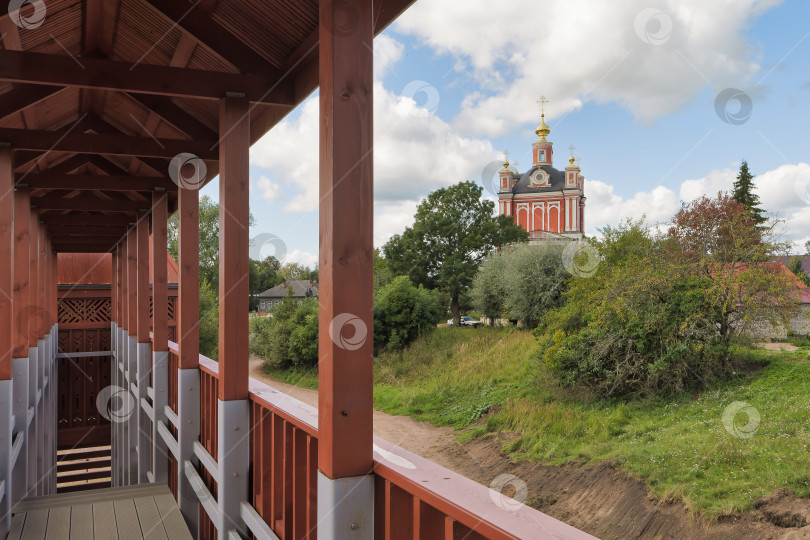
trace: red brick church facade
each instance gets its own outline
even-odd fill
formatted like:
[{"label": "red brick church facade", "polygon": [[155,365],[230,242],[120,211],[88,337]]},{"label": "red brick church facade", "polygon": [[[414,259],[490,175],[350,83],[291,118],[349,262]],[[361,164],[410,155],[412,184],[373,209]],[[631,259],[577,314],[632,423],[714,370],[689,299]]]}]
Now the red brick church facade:
[{"label": "red brick church facade", "polygon": [[585,207],[584,180],[573,156],[569,158],[569,164],[562,172],[552,166],[553,143],[546,139],[551,130],[546,124],[542,115],[540,124],[535,131],[539,138],[533,145],[533,167],[523,174],[509,169],[509,161],[504,162],[504,168],[499,171],[499,214],[513,217],[514,221],[530,233],[530,239],[555,238],[580,239],[584,237],[584,211]]}]

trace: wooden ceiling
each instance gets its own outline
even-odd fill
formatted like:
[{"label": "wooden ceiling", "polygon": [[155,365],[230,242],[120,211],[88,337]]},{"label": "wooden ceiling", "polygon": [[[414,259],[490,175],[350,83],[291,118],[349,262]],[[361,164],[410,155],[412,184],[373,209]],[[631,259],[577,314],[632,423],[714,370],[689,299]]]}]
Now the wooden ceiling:
[{"label": "wooden ceiling", "polygon": [[[229,94],[244,95],[251,103],[251,143],[257,141],[318,86],[318,0],[28,0],[19,11],[0,16],[0,143],[10,143],[14,150],[17,188],[30,190],[32,204],[47,227],[57,252],[102,252],[111,250],[128,228],[151,206],[151,191],[169,191],[172,212],[177,186],[169,177],[169,161],[179,153],[191,153],[206,162],[208,181],[217,174],[219,100]],[[380,0],[375,3],[375,33],[379,33],[415,0]],[[346,13],[347,30],[354,14]]]}]

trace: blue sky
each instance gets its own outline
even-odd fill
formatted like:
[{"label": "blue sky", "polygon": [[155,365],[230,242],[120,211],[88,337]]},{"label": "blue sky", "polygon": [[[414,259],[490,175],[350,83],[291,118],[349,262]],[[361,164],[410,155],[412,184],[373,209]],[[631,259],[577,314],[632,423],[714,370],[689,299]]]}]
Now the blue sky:
[{"label": "blue sky", "polygon": [[[764,208],[783,220],[783,239],[800,244],[810,237],[810,4],[804,0],[657,0],[649,1],[563,0],[502,2],[496,10],[486,1],[420,0],[375,42],[375,243],[379,245],[411,223],[415,206],[431,190],[468,179],[481,181],[481,171],[507,148],[522,172],[529,168],[533,130],[539,119],[538,96],[549,96],[546,117],[555,147],[555,167],[564,168],[572,143],[586,179],[586,230],[593,235],[598,227],[645,214],[652,223],[665,223],[682,201],[730,187],[741,159],[749,161]],[[251,148],[251,210],[257,220],[253,235],[268,233],[284,240],[287,259],[314,265],[318,249],[317,204],[317,93]],[[214,181],[203,193],[218,198]],[[268,242],[261,255],[274,254]]]}]

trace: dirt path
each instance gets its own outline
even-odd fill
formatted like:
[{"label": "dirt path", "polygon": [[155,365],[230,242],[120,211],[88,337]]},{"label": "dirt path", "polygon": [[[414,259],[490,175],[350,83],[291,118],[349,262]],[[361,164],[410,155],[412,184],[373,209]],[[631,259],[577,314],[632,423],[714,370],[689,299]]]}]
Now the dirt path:
[{"label": "dirt path", "polygon": [[[526,503],[554,517],[601,538],[607,539],[738,540],[810,540],[810,514],[802,500],[787,495],[768,503],[753,512],[725,517],[709,527],[702,520],[691,518],[682,503],[652,498],[645,483],[631,477],[609,464],[570,464],[563,466],[546,466],[532,462],[514,462],[500,452],[503,441],[493,436],[473,440],[462,444],[455,439],[452,427],[438,427],[403,416],[396,416],[374,411],[374,432],[378,436],[487,486],[499,475],[513,475],[528,487]],[[317,407],[317,391],[279,382],[264,373],[260,359],[251,358],[251,376],[313,407]],[[785,522],[785,512],[798,527],[778,527],[773,522]]]}]

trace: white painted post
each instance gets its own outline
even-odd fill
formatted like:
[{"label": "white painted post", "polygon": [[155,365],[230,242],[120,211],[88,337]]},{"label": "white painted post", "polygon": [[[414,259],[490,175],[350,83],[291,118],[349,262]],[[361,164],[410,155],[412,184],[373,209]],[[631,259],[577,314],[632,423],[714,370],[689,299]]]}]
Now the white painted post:
[{"label": "white painted post", "polygon": [[158,431],[158,424],[168,425],[165,413],[165,408],[168,404],[168,373],[169,351],[154,351],[153,356],[153,401],[154,421],[152,425],[152,460],[153,468],[152,472],[154,481],[159,483],[168,482],[169,474],[169,452],[164,440]]},{"label": "white painted post", "polygon": [[189,481],[184,471],[184,463],[188,460],[196,467],[199,461],[194,454],[193,443],[200,438],[200,373],[199,368],[178,370],[178,441],[177,473],[178,477],[177,487],[178,504],[193,537],[197,536],[199,517],[199,502]]},{"label": "white painted post", "polygon": [[226,538],[231,530],[243,536],[248,535],[244,520],[240,517],[240,506],[243,501],[248,501],[248,478],[250,458],[249,436],[250,428],[250,400],[218,400],[218,463],[217,498],[219,509],[220,523],[216,524],[219,537]]},{"label": "white painted post", "polygon": [[12,408],[15,421],[14,435],[21,437],[22,446],[12,473],[12,482],[11,497],[12,505],[28,495],[28,455],[27,422],[29,399],[29,373],[28,358],[17,358],[12,360],[12,391],[13,403]]}]

